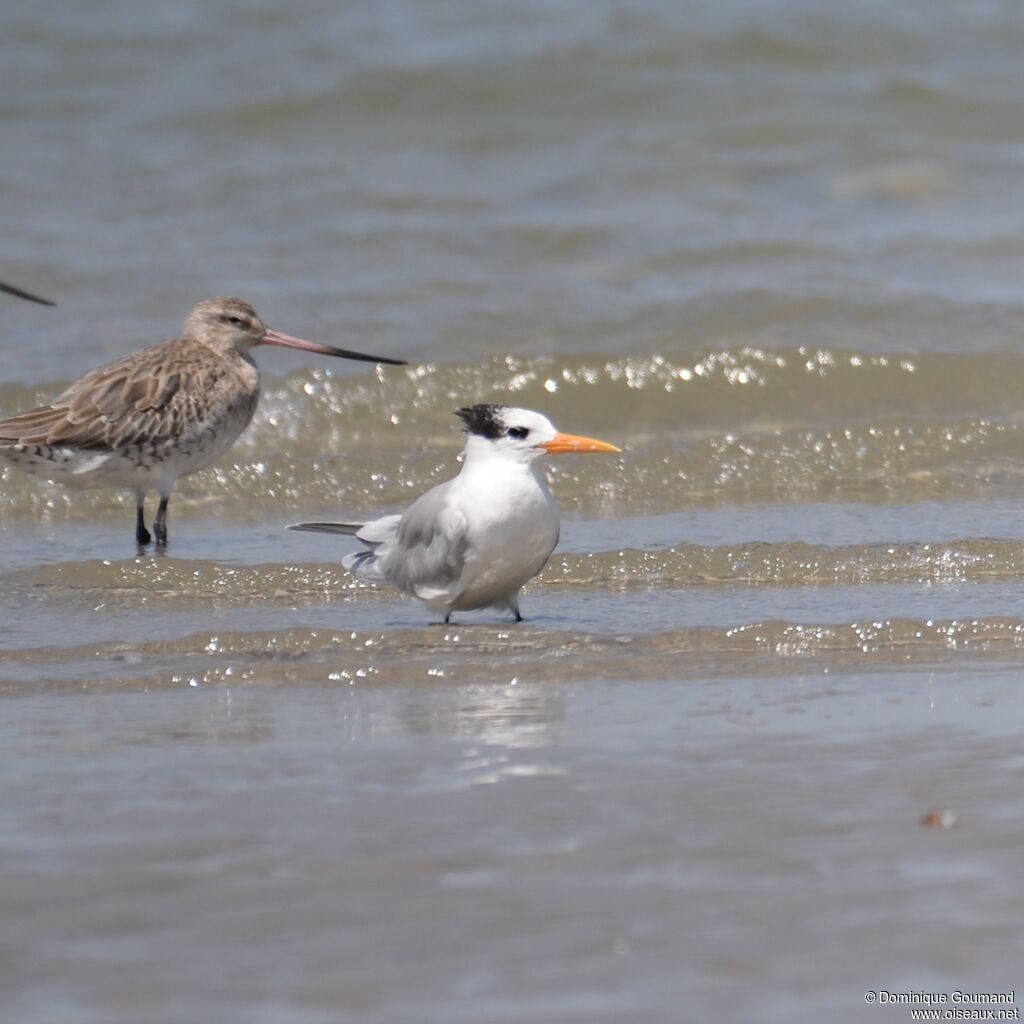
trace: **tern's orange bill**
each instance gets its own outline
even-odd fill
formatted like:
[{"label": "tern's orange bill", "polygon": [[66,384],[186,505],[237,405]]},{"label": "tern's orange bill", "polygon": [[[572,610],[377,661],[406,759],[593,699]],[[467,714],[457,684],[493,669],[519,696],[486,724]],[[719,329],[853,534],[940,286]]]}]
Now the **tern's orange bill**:
[{"label": "tern's orange bill", "polygon": [[622,451],[618,447],[598,439],[559,432],[554,439],[538,446],[553,454],[564,453],[607,452],[615,453]]}]

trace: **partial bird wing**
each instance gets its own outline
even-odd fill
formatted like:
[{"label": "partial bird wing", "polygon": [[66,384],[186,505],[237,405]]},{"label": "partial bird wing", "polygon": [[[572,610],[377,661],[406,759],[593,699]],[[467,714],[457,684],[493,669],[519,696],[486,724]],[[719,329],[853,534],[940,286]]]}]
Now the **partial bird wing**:
[{"label": "partial bird wing", "polygon": [[4,292],[8,294],[40,304],[52,307],[56,305],[53,301],[6,283],[0,281],[0,291]]},{"label": "partial bird wing", "polygon": [[[208,394],[227,370],[213,354],[193,349],[185,356],[176,352],[173,343],[164,343],[140,351],[85,375],[51,403],[0,422],[0,444],[50,445],[71,447],[84,451],[108,452],[143,444],[153,448],[181,438],[190,423],[197,422],[196,393]],[[202,377],[202,388],[198,387],[197,377]]]},{"label": "partial bird wing", "polygon": [[394,546],[379,556],[386,562],[385,571],[386,577],[405,590],[424,600],[457,595],[460,588],[459,583],[465,566],[467,549],[467,523],[464,515],[451,498],[451,481],[437,486],[424,494],[409,508],[398,523]]}]

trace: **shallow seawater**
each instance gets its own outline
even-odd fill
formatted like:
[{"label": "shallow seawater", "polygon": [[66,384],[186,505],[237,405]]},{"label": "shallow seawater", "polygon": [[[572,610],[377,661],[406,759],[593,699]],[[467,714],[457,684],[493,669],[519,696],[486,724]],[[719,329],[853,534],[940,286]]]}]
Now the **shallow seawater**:
[{"label": "shallow seawater", "polygon": [[[0,10],[0,125],[6,146],[0,278],[59,300],[52,310],[0,295],[0,418],[47,399],[84,371],[175,332],[192,303],[217,294],[242,294],[279,331],[410,360],[392,369],[259,350],[264,392],[253,426],[215,467],[177,486],[168,554],[137,553],[131,501],[113,492],[72,492],[0,468],[0,1020],[85,1024],[213,1020],[251,1024],[462,1022],[904,1020],[906,1008],[866,1007],[865,990],[1007,991],[1018,973],[1024,646],[1023,210],[1019,73],[1024,17],[1014,5],[770,0],[504,3],[210,3],[73,5]],[[459,469],[457,407],[484,400],[541,408],[563,428],[621,444],[622,454],[548,460],[564,526],[556,554],[523,594],[524,623],[482,611],[441,626],[418,604],[351,580],[339,563],[356,541],[286,531],[288,522],[392,513]]]},{"label": "shallow seawater", "polygon": [[[1002,991],[1016,968],[1019,922],[1020,664],[994,663],[956,669],[804,673],[657,679],[498,679],[498,667],[461,682],[435,677],[391,685],[361,681],[288,687],[236,684],[130,693],[25,693],[9,701],[0,731],[8,767],[0,823],[5,846],[4,920],[9,922],[4,958],[9,1018],[64,1020],[101,1006],[106,1020],[183,1019],[221,1005],[225,1020],[471,1020],[478,1005],[494,1020],[670,1020],[681,1002],[718,1010],[733,1019],[786,1019],[813,1004],[851,1020],[867,986],[944,985],[951,974]],[[923,809],[956,807],[959,819],[949,831],[918,826]]]}]

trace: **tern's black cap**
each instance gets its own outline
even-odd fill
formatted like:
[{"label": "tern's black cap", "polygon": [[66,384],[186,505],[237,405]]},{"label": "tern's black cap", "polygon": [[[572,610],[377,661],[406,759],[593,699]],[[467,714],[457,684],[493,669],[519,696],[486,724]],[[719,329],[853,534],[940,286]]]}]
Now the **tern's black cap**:
[{"label": "tern's black cap", "polygon": [[508,407],[503,405],[489,404],[478,404],[472,406],[460,408],[454,412],[464,423],[466,432],[489,439],[497,439],[505,433],[504,413]]}]

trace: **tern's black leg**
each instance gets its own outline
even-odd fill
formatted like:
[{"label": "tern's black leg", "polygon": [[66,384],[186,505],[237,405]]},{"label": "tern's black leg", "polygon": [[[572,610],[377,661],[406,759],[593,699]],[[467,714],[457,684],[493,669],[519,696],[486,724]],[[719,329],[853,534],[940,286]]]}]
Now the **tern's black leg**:
[{"label": "tern's black leg", "polygon": [[157,545],[161,548],[166,547],[167,541],[167,524],[166,522],[169,499],[169,495],[162,495],[159,504],[157,514],[154,525]]},{"label": "tern's black leg", "polygon": [[145,525],[144,508],[144,502],[140,496],[137,500],[136,542],[141,546],[148,545],[151,541],[151,536]]}]

